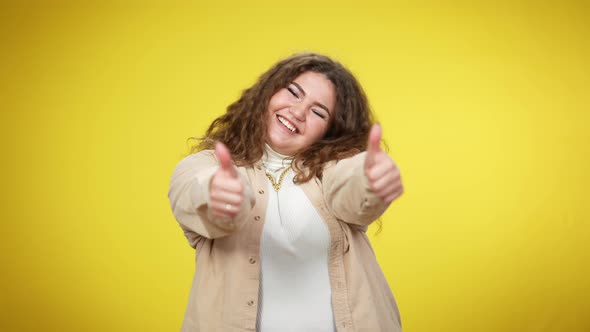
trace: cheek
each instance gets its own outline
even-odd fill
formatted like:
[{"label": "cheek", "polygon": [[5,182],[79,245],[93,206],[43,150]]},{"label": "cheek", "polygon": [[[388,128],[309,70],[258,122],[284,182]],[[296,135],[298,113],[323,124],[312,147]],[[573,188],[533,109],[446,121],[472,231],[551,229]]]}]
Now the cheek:
[{"label": "cheek", "polygon": [[276,106],[275,105],[276,103],[274,95],[269,101],[267,104],[266,108],[267,112],[266,111],[267,115],[270,115],[272,113]]},{"label": "cheek", "polygon": [[268,103],[267,109],[272,111],[276,111],[278,109],[276,108],[281,108],[287,101],[287,99],[283,91],[279,91],[272,96]]},{"label": "cheek", "polygon": [[269,125],[276,111],[277,111],[277,107],[276,102],[275,102],[271,99],[267,105],[266,110],[266,114],[267,122]]},{"label": "cheek", "polygon": [[318,118],[310,123],[313,132],[314,140],[318,140],[324,136],[328,129],[328,122],[322,119]]}]

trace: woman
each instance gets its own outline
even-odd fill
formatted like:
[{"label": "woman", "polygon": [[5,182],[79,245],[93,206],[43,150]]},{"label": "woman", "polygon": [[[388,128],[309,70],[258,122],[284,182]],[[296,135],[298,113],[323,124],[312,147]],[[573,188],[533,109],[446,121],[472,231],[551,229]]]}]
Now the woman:
[{"label": "woman", "polygon": [[379,146],[381,134],[380,126],[372,124],[370,109],[362,88],[350,72],[337,62],[319,54],[303,53],[282,60],[265,73],[221,116],[214,121],[191,154],[179,163],[172,176],[169,194],[172,210],[191,246],[196,249],[196,270],[182,329],[188,331],[401,331],[399,311],[365,234],[368,225],[380,216],[392,201],[403,192],[398,167]]}]

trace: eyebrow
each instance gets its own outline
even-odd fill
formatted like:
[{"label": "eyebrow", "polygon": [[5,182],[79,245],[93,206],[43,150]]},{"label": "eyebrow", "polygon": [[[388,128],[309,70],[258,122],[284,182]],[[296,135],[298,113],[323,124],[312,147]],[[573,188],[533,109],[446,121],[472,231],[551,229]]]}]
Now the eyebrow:
[{"label": "eyebrow", "polygon": [[[330,115],[331,115],[331,113],[329,109],[324,105],[316,101],[314,104],[323,109]],[[293,81],[292,84],[296,86],[305,97],[306,93],[305,90],[297,83]]]}]

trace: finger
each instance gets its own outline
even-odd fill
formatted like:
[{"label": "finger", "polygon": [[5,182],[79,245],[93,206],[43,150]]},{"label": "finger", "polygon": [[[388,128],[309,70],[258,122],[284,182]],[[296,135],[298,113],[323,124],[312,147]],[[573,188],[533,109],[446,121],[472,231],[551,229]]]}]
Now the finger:
[{"label": "finger", "polygon": [[371,129],[369,134],[368,145],[368,149],[369,153],[376,153],[380,151],[380,144],[382,132],[381,127],[379,124],[374,124]]},{"label": "finger", "polygon": [[403,191],[397,191],[392,194],[386,197],[385,197],[384,201],[386,204],[390,204],[392,202],[400,196],[402,196],[401,195]]},{"label": "finger", "polygon": [[240,206],[238,205],[231,204],[226,202],[219,201],[217,202],[211,202],[210,207],[212,211],[219,215],[224,215],[234,217],[237,215],[240,210]]},{"label": "finger", "polygon": [[387,176],[377,179],[379,180],[374,181],[371,183],[371,187],[372,191],[380,196],[383,196],[388,193],[388,192],[393,191],[395,180],[392,176],[386,175]]},{"label": "finger", "polygon": [[394,162],[385,154],[385,158],[381,158],[377,157],[375,163],[371,168],[367,170],[366,174],[370,181],[375,181],[379,179],[379,178],[383,177],[388,174],[392,174],[396,175],[400,173],[396,166]]},{"label": "finger", "polygon": [[385,196],[393,191],[398,190],[401,186],[401,178],[388,175],[372,183],[372,187],[371,188],[374,192],[380,196]]},{"label": "finger", "polygon": [[210,200],[212,204],[212,205],[216,205],[218,203],[222,205],[225,204],[229,204],[237,206],[241,206],[243,200],[243,196],[241,194],[223,191],[212,191],[210,195]]},{"label": "finger", "polygon": [[386,188],[382,188],[381,191],[377,192],[375,192],[375,195],[381,199],[383,201],[387,202],[388,198],[389,198],[396,194],[397,191],[392,188],[393,187],[384,187]]},{"label": "finger", "polygon": [[381,129],[380,124],[374,124],[371,128],[368,139],[367,148],[367,154],[365,162],[365,168],[371,167],[374,164],[376,155],[380,151]]},{"label": "finger", "polygon": [[220,169],[227,172],[233,177],[237,177],[237,171],[233,165],[231,155],[227,147],[221,142],[217,142],[215,146],[215,152],[216,156],[219,161],[220,165]]},{"label": "finger", "polygon": [[392,201],[394,200],[403,194],[404,190],[402,185],[401,184],[390,194],[385,196],[385,200],[389,200]]},{"label": "finger", "polygon": [[211,212],[211,214],[216,218],[221,219],[225,219],[230,220],[235,218],[237,214],[235,213],[229,213],[223,209],[218,209],[220,208],[213,209],[212,207]]},{"label": "finger", "polygon": [[229,192],[231,193],[242,194],[243,190],[243,186],[239,178],[235,178],[224,171],[222,171],[215,175],[211,182],[210,189],[211,193],[216,192]]}]

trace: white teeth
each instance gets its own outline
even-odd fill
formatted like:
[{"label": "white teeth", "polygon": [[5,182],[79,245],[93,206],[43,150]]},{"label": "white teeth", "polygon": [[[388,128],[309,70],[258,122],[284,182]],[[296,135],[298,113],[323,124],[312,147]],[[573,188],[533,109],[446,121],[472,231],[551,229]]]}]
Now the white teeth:
[{"label": "white teeth", "polygon": [[283,124],[290,130],[293,132],[297,132],[297,130],[292,124],[282,117],[280,116],[278,116],[278,120]]}]

